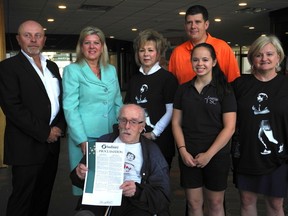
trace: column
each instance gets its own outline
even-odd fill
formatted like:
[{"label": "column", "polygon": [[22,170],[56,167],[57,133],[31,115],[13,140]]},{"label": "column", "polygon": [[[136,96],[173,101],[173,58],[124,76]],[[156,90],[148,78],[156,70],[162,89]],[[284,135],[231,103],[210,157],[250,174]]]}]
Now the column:
[{"label": "column", "polygon": [[[5,32],[4,13],[4,1],[2,0],[0,0],[0,61],[6,58],[6,51],[5,36]],[[5,121],[5,117],[0,107],[0,167],[4,167],[3,160],[4,141],[4,135]]]}]

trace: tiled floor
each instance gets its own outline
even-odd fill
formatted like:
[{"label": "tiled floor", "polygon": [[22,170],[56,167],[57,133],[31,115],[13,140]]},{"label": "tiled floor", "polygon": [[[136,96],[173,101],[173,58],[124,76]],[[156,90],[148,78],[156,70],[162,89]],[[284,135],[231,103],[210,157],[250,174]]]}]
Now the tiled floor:
[{"label": "tiled floor", "polygon": [[[68,158],[67,150],[65,140],[62,143],[59,166],[54,188],[51,201],[50,208],[48,216],[73,216],[75,213],[74,208],[78,199],[71,194],[71,185],[69,177]],[[177,163],[177,159],[175,157],[171,171],[172,202],[171,205],[171,216],[184,216],[185,208],[185,199],[183,191],[179,186],[179,172]],[[0,168],[0,216],[4,216],[8,197],[10,193],[11,189],[10,168]],[[239,216],[239,199],[237,191],[232,183],[232,177],[230,174],[229,179],[229,185],[226,192],[226,216]],[[265,211],[262,200],[260,200],[259,205],[259,216],[265,215],[264,212]]]}]

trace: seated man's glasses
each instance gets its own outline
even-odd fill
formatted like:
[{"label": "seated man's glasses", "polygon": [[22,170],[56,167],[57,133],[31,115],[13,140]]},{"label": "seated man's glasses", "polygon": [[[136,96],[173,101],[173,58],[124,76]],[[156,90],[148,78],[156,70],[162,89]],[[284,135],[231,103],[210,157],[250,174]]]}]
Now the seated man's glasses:
[{"label": "seated man's glasses", "polygon": [[125,118],[120,118],[119,116],[118,121],[120,125],[126,125],[128,121],[131,126],[135,126],[140,124],[144,122],[145,121],[139,121],[135,120],[131,119],[133,120],[128,120]]}]

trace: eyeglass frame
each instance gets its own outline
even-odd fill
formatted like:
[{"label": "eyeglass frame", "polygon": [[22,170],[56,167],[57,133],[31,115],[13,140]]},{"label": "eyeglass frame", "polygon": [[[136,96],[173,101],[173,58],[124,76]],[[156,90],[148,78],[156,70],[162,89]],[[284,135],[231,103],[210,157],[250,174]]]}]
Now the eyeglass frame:
[{"label": "eyeglass frame", "polygon": [[133,119],[131,120],[125,119],[127,118],[118,117],[118,122],[120,126],[120,124],[123,125],[127,125],[127,124],[129,121],[129,125],[134,126],[136,126],[140,124],[144,123],[144,119],[143,121],[138,121]]}]

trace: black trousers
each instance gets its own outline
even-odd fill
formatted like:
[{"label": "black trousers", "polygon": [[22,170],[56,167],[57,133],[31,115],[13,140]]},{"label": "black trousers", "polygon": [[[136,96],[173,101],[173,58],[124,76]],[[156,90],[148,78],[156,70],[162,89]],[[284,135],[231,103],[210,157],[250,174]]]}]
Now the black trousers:
[{"label": "black trousers", "polygon": [[6,213],[7,216],[46,216],[48,212],[51,195],[53,187],[58,165],[58,161],[59,155],[54,155],[49,153],[46,158],[45,162],[42,164],[22,166],[12,166],[12,192],[9,198]]}]

